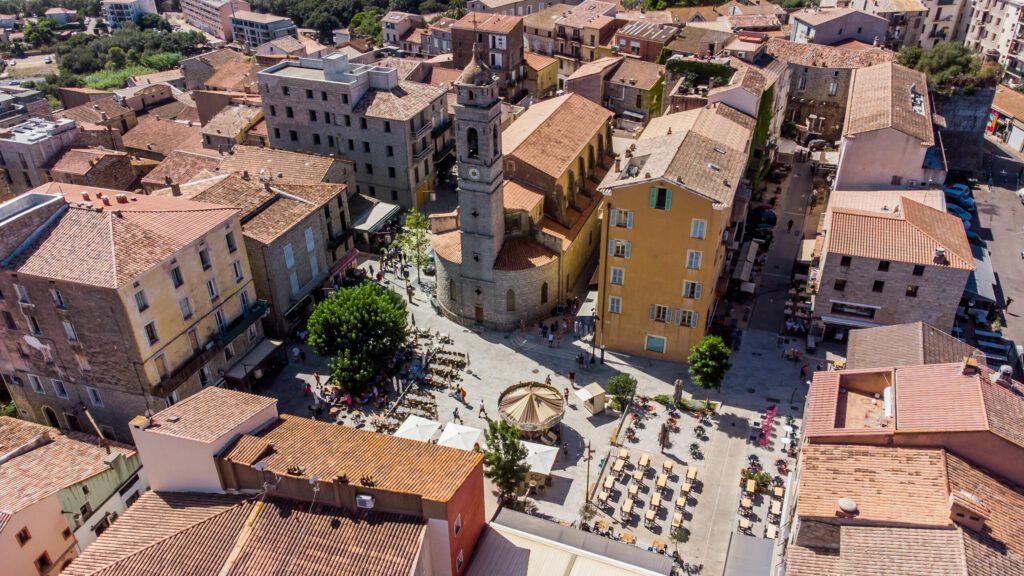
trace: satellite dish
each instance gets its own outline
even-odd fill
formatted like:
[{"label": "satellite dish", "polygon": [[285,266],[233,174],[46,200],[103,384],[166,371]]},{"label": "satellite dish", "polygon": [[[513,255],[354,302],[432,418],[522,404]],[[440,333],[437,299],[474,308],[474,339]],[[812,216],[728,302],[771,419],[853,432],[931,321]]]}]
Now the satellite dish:
[{"label": "satellite dish", "polygon": [[309,478],[309,484],[314,486],[317,484],[318,480],[318,478],[314,475]]},{"label": "satellite dish", "polygon": [[258,471],[263,472],[267,469],[268,465],[267,465],[266,461],[258,461],[254,466],[254,468]]}]

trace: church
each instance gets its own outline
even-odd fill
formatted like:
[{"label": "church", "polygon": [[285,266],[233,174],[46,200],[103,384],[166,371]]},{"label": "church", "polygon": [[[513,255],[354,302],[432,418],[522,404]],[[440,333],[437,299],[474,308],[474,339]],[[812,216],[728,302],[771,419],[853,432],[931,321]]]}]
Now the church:
[{"label": "church", "polygon": [[572,93],[535,103],[502,133],[498,83],[492,72],[477,54],[455,82],[456,100],[455,111],[459,206],[455,212],[432,216],[432,243],[437,259],[437,300],[443,315],[463,323],[476,323],[499,329],[511,329],[550,315],[555,306],[571,298],[578,283],[586,282],[600,238],[602,196],[596,189],[612,162],[610,111],[578,95]]}]

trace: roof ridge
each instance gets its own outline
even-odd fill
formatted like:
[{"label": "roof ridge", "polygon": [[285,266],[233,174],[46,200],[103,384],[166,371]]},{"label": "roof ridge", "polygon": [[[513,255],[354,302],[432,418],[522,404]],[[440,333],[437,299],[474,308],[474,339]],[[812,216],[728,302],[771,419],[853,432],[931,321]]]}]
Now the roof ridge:
[{"label": "roof ridge", "polygon": [[119,285],[118,278],[117,254],[116,245],[116,238],[114,230],[114,224],[112,214],[101,210],[102,215],[106,217],[107,221],[109,236],[110,256],[112,263],[112,284],[115,288]]},{"label": "roof ridge", "polygon": [[[927,230],[912,219],[909,215],[905,207],[903,210],[903,220],[940,246],[951,251],[968,264],[972,264],[973,260],[973,255],[967,256],[954,252],[951,246],[946,246],[947,242],[942,242]],[[901,203],[910,202],[914,209],[928,209],[933,210],[941,216],[948,216],[956,219],[956,217],[938,211],[926,205],[904,196],[900,197]]]}]

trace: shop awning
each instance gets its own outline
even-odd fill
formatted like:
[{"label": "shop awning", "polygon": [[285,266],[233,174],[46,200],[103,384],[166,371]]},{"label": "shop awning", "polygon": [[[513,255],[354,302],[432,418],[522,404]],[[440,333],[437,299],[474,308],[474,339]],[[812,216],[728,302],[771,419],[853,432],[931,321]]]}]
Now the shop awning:
[{"label": "shop awning", "polygon": [[797,263],[808,264],[812,263],[817,238],[811,238],[809,239],[805,239],[801,241],[800,250],[797,259]]},{"label": "shop awning", "polygon": [[740,252],[740,256],[732,276],[733,280],[739,280],[744,282],[749,281],[761,242],[756,241],[748,241],[743,244]]},{"label": "shop awning", "polygon": [[380,230],[389,219],[398,214],[401,209],[399,205],[381,201],[357,193],[350,201],[350,208],[352,212],[352,224],[354,229],[363,232],[372,234]]},{"label": "shop awning", "polygon": [[225,374],[225,378],[236,381],[241,381],[250,373],[260,367],[263,361],[267,359],[283,342],[278,340],[265,339],[233,365]]},{"label": "shop awning", "polygon": [[761,538],[736,532],[731,532],[726,561],[722,576],[769,576],[771,572],[772,557],[775,540],[766,538]]},{"label": "shop awning", "polygon": [[353,248],[334,264],[330,270],[330,274],[333,275],[342,271],[355,261],[359,254],[358,249]]},{"label": "shop awning", "polygon": [[988,251],[983,247],[972,245],[971,247],[975,265],[975,270],[969,275],[964,294],[971,298],[984,300],[990,303],[996,303],[995,287],[996,281],[994,272]]},{"label": "shop awning", "polygon": [[820,318],[825,324],[855,328],[869,328],[881,326],[879,324],[874,322],[843,317],[839,317],[830,315],[824,315]]}]

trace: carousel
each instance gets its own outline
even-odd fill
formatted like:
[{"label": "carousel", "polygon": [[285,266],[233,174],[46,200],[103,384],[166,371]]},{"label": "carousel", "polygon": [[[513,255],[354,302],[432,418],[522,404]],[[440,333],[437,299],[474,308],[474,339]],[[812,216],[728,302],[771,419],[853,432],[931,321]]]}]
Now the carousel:
[{"label": "carousel", "polygon": [[552,430],[561,422],[565,411],[565,399],[555,387],[537,382],[527,382],[511,386],[503,392],[499,399],[499,414],[502,419],[516,428],[528,439],[539,439],[545,443],[552,444],[557,441],[557,432]]}]

